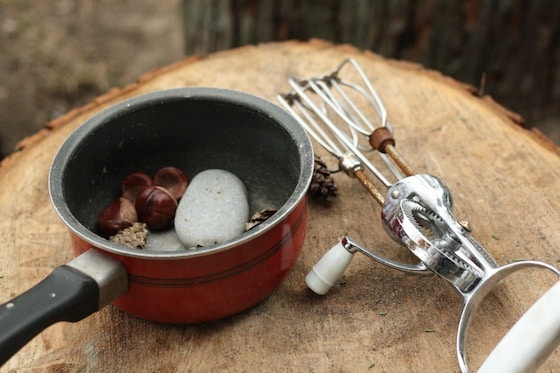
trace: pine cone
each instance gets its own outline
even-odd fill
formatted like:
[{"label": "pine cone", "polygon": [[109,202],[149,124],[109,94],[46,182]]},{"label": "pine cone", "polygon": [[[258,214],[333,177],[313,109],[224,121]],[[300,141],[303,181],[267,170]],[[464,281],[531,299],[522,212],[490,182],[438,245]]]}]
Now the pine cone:
[{"label": "pine cone", "polygon": [[313,198],[323,199],[329,201],[336,197],[338,189],[325,163],[318,158],[315,158],[314,163],[314,169],[312,178],[310,186],[308,192]]}]

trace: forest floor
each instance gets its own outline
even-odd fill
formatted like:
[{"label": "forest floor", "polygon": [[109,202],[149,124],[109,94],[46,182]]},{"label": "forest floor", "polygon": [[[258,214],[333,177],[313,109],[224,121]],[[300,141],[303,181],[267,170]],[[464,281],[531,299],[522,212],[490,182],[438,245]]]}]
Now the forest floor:
[{"label": "forest floor", "polygon": [[134,0],[51,0],[45,1],[23,0],[0,0],[0,155],[9,154],[21,139],[36,132],[49,121],[63,114],[74,107],[83,105],[96,96],[114,87],[127,85],[149,70],[172,63],[183,57],[182,22],[180,0],[166,1]]},{"label": "forest floor", "polygon": [[[74,107],[82,105],[113,87],[126,85],[134,81],[145,72],[181,59],[184,55],[182,31],[181,0],[163,1],[137,0],[50,0],[44,1],[22,0],[0,0],[0,159],[14,150],[18,141],[36,132],[47,123]],[[549,118],[536,125],[555,142],[560,144],[560,118]]]}]

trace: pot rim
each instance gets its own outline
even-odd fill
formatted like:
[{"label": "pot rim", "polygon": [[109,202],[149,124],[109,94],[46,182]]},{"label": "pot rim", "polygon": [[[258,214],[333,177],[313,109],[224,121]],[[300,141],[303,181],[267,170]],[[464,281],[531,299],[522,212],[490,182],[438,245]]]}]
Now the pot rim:
[{"label": "pot rim", "polygon": [[[50,199],[58,215],[71,232],[94,247],[115,254],[128,257],[150,259],[185,259],[218,253],[239,246],[260,236],[271,230],[289,215],[304,200],[312,176],[314,160],[312,143],[302,126],[287,112],[271,102],[251,94],[228,89],[208,87],[189,87],[161,90],[143,94],[121,101],[95,114],[78,127],[62,144],[52,162],[48,180]],[[73,216],[65,200],[62,188],[62,177],[68,160],[86,138],[88,134],[98,126],[125,112],[135,110],[154,103],[178,99],[193,99],[212,100],[232,104],[238,104],[263,114],[281,124],[282,128],[287,131],[299,148],[300,170],[298,182],[290,196],[277,212],[264,222],[237,237],[222,244],[199,248],[195,250],[160,252],[129,248],[112,242],[92,232]]]}]

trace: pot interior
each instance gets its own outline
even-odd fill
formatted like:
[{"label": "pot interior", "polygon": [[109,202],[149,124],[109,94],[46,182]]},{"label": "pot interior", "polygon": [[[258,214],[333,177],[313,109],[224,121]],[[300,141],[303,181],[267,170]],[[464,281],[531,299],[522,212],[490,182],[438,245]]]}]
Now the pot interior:
[{"label": "pot interior", "polygon": [[96,115],[75,131],[63,146],[53,164],[50,184],[53,203],[64,220],[71,225],[74,219],[89,231],[96,233],[96,219],[109,202],[120,195],[119,187],[121,179],[133,172],[143,172],[152,175],[163,166],[180,167],[191,180],[198,172],[212,168],[225,169],[237,175],[247,187],[251,213],[267,208],[279,209],[283,206],[295,204],[305,192],[312,167],[312,150],[308,139],[301,128],[279,108],[263,100],[237,92],[213,89],[194,88],[160,92],[136,97]]}]

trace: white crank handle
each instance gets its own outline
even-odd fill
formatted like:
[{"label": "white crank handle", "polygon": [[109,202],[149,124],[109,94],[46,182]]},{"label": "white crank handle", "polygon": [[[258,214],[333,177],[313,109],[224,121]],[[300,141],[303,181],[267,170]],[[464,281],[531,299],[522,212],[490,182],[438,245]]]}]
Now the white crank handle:
[{"label": "white crank handle", "polygon": [[478,373],[493,372],[531,372],[537,369],[555,349],[560,342],[560,281],[536,301],[508,332],[489,355],[481,367]]},{"label": "white crank handle", "polygon": [[353,253],[349,252],[340,242],[323,255],[323,257],[315,264],[310,272],[306,276],[305,281],[308,287],[314,292],[320,295],[326,294],[336,282],[341,277],[353,258]]}]

